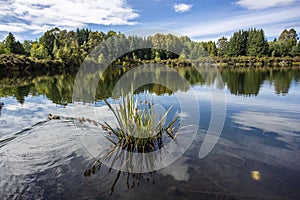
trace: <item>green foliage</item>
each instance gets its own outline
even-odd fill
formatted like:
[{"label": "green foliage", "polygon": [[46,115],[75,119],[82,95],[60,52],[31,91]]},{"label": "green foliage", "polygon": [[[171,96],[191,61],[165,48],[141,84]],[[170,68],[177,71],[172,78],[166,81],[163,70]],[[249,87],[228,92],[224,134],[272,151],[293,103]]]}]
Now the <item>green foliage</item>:
[{"label": "green foliage", "polygon": [[228,50],[228,42],[227,38],[223,37],[219,39],[218,38],[217,47],[217,55],[220,56],[224,56]]},{"label": "green foliage", "polygon": [[291,43],[294,45],[296,45],[297,39],[297,34],[295,30],[293,29],[288,30],[290,31],[285,30],[282,32],[279,38],[279,41],[284,41],[291,40]]},{"label": "green foliage", "polygon": [[[15,54],[11,54],[11,53],[9,54],[0,54],[0,68],[2,73],[8,70],[14,71],[23,71],[30,66],[34,65],[33,64],[33,62],[27,57],[23,55]],[[9,72],[11,71],[7,71]]]},{"label": "green foliage", "polygon": [[269,55],[273,57],[280,57],[282,55],[281,48],[281,43],[280,43],[275,40],[275,41],[269,43]]},{"label": "green foliage", "polygon": [[264,32],[262,29],[258,30],[254,29],[252,29],[248,31],[248,35],[247,48],[246,53],[247,51],[247,56],[252,56],[261,57],[268,54],[268,44],[266,39],[265,38]]},{"label": "green foliage", "polygon": [[76,33],[76,37],[79,45],[81,45],[85,42],[88,42],[89,37],[89,33],[92,32],[86,28],[87,29],[81,29],[77,28]]},{"label": "green foliage", "polygon": [[118,123],[118,127],[114,128],[109,124],[105,122],[102,126],[103,129],[108,131],[112,134],[116,136],[116,141],[109,137],[106,138],[111,142],[116,145],[121,145],[123,149],[132,152],[146,152],[153,151],[157,149],[162,147],[162,134],[167,133],[172,139],[176,139],[176,134],[173,134],[174,126],[179,117],[174,117],[172,121],[165,126],[164,123],[172,107],[169,108],[164,114],[164,115],[157,119],[158,116],[154,109],[154,102],[144,101],[138,101],[138,99],[134,100],[134,94],[128,94],[124,96],[122,94],[121,102],[118,108],[113,108],[105,99],[105,102],[110,109],[113,113]]},{"label": "green foliage", "polygon": [[297,42],[297,34],[295,30],[293,29],[288,30],[290,31],[284,30],[280,35],[278,40],[274,40],[274,41],[270,43],[270,46],[269,55],[274,56],[280,57],[289,56],[299,56],[300,54],[300,53],[297,49],[299,48]]},{"label": "green foliage", "polygon": [[60,31],[58,28],[55,28],[45,32],[41,38],[39,39],[39,43],[44,46],[47,52],[47,55],[50,55],[52,59],[53,57],[54,59],[54,56],[52,52],[53,52],[54,42],[56,38],[57,38]]},{"label": "green foliage", "polygon": [[290,53],[292,55],[290,56],[296,57],[294,56],[299,56],[300,54],[300,41],[296,44],[298,45],[293,46],[293,47]]},{"label": "green foliage", "polygon": [[[34,42],[25,40],[22,44],[16,40],[13,34],[9,33],[4,42],[0,44],[0,54],[9,54],[7,53],[22,54],[40,60],[44,59],[62,63],[66,66],[80,66],[84,59],[89,55],[88,59],[96,63],[104,63],[109,60],[114,60],[114,63],[126,66],[132,66],[142,62],[157,62],[168,63],[172,66],[178,66],[185,63],[186,59],[203,60],[203,57],[213,56],[226,57],[238,57],[242,56],[259,57],[269,56],[276,57],[283,57],[288,56],[293,57],[300,56],[299,44],[296,31],[293,29],[283,31],[278,39],[268,43],[262,29],[256,29],[242,30],[235,32],[229,40],[224,37],[220,38],[216,43],[212,41],[204,42],[199,42],[193,41],[187,36],[178,36],[170,34],[164,34],[158,33],[152,36],[145,37],[129,36],[113,31],[105,32],[92,31],[85,28],[73,31],[62,30],[55,28],[45,32],[38,41]],[[105,40],[106,44],[98,46]],[[148,46],[153,48],[143,49]]]},{"label": "green foliage", "polygon": [[230,56],[244,56],[246,55],[246,51],[248,39],[248,31],[246,31],[242,30],[242,31],[235,32],[231,38],[230,38],[227,51],[227,55]]},{"label": "green foliage", "polygon": [[33,45],[32,43],[32,47],[30,51],[30,54],[32,58],[41,59],[45,59],[49,58],[48,56],[48,52],[46,47],[42,44],[38,43],[34,43]]},{"label": "green foliage", "polygon": [[0,43],[0,54],[5,54],[9,53],[9,50],[7,49],[5,44],[1,42]]},{"label": "green foliage", "polygon": [[243,31],[245,30],[235,32],[227,44],[224,37],[219,39],[218,44],[218,55],[223,57],[225,48],[226,55],[231,57],[242,56],[248,56],[261,57],[269,55],[269,56],[276,57],[292,56],[296,56],[300,55],[297,50],[297,32],[293,29],[288,30],[290,31],[285,30],[282,32],[278,40],[276,39],[273,41],[268,43],[262,29],[256,30],[258,29],[250,29],[247,31]]},{"label": "green foliage", "polygon": [[16,40],[13,34],[10,32],[6,38],[5,41],[5,46],[7,50],[11,53],[20,54],[24,54],[25,52],[24,48],[23,47],[19,41],[16,41]]},{"label": "green foliage", "polygon": [[[204,51],[205,50],[208,54],[208,55],[212,56],[216,56],[217,54],[217,48],[215,42],[210,41],[208,42],[201,42],[200,44]],[[201,52],[202,56],[206,56],[207,55],[202,53]]]},{"label": "green foliage", "polygon": [[24,40],[23,44],[22,45],[24,49],[24,53],[26,56],[30,56],[30,51],[32,47],[33,42],[28,40]]}]

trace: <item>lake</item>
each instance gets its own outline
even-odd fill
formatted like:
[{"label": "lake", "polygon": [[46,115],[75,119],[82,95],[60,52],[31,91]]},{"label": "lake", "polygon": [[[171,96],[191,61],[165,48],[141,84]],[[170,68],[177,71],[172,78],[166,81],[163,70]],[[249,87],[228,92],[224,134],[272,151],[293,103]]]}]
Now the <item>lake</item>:
[{"label": "lake", "polygon": [[[104,164],[97,163],[98,152],[110,142],[103,138],[104,130],[87,122],[80,122],[79,117],[85,117],[101,122],[114,120],[103,99],[107,99],[114,104],[118,102],[119,97],[112,96],[116,84],[130,70],[120,67],[116,69],[107,69],[103,75],[93,74],[80,82],[81,89],[89,88],[95,77],[98,81],[93,100],[83,98],[74,100],[74,83],[77,73],[52,71],[43,74],[35,73],[17,72],[0,75],[0,100],[3,104],[0,110],[0,199],[149,199],[300,199],[300,69],[254,69],[224,70],[220,72],[224,85],[218,83],[212,75],[205,79],[194,68],[188,67],[173,68],[190,84],[184,85],[168,83],[170,89],[158,84],[147,84],[135,90],[137,97],[150,99],[165,108],[174,105],[174,110],[181,111],[181,105],[190,105],[184,114],[189,119],[199,115],[196,133],[184,151],[166,167],[142,173],[130,173],[110,168]],[[225,95],[224,124],[221,134],[210,152],[204,158],[199,158],[199,152],[209,128],[211,119],[214,114],[213,109],[212,90],[220,91]],[[156,70],[155,77],[161,80],[168,76],[164,70]],[[47,120],[50,113],[61,116],[61,120]],[[193,92],[195,98],[193,102],[189,97],[189,92]],[[143,71],[145,78],[151,72]],[[179,103],[178,96],[184,97]],[[79,91],[84,95],[89,91]]]}]

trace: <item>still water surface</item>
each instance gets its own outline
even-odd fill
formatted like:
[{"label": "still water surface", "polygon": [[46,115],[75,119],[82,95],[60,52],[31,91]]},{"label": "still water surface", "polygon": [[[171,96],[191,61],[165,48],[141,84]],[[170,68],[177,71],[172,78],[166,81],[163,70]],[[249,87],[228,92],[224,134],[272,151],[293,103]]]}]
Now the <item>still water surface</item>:
[{"label": "still water surface", "polygon": [[[13,74],[0,77],[0,101],[4,103],[1,110],[0,123],[0,198],[31,199],[142,199],[300,199],[300,70],[244,71],[221,71],[225,87],[217,89],[225,91],[227,104],[225,124],[220,139],[210,154],[203,159],[198,159],[198,153],[210,121],[211,111],[210,87],[217,87],[212,80],[203,80],[200,75],[190,68],[178,68],[179,73],[185,77],[192,85],[188,88],[167,89],[158,85],[148,85],[140,89],[137,93],[151,95],[155,102],[165,106],[176,105],[176,94],[194,90],[198,100],[200,117],[198,133],[195,139],[184,155],[171,165],[158,171],[141,174],[130,174],[109,169],[103,165],[89,176],[85,173],[93,164],[95,160],[89,149],[89,145],[93,145],[93,149],[97,149],[97,144],[101,143],[97,134],[101,133],[100,129],[87,123],[78,123],[77,117],[94,117],[98,121],[109,120],[110,115],[102,99],[109,98],[118,79],[122,76],[126,69],[110,70],[99,82],[94,103],[82,103],[80,113],[73,111],[79,107],[72,104],[73,83],[76,74],[64,73],[34,74]],[[64,116],[61,120],[46,120],[49,113]],[[86,80],[87,86],[90,80]],[[191,117],[194,113],[188,113]]]}]

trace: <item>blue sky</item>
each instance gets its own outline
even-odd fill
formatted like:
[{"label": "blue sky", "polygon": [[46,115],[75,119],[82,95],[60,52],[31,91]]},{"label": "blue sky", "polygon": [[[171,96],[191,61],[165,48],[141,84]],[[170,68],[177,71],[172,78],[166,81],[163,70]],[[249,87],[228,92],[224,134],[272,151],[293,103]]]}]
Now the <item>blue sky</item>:
[{"label": "blue sky", "polygon": [[183,35],[188,35],[193,39],[199,41],[216,40],[223,36],[230,37],[234,31],[241,29],[256,28],[263,28],[269,40],[277,36],[285,29],[295,28],[300,34],[300,0],[189,0],[81,0],[0,0],[0,40],[4,39],[8,32],[13,32],[18,40],[39,38],[43,32],[52,28],[57,27],[61,29],[74,30],[78,27],[85,27],[105,32],[109,30],[124,32],[138,28],[149,27],[159,27],[169,29],[178,32]]}]

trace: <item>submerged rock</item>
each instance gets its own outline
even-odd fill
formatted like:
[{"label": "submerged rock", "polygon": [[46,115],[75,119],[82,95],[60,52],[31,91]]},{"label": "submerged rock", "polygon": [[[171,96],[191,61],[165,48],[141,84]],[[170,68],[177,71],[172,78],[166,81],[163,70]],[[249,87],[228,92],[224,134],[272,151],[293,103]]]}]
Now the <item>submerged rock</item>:
[{"label": "submerged rock", "polygon": [[49,120],[59,120],[60,118],[60,116],[56,115],[49,114],[48,117]]}]

